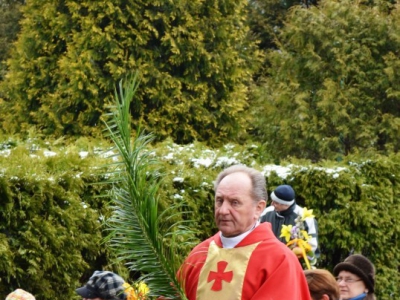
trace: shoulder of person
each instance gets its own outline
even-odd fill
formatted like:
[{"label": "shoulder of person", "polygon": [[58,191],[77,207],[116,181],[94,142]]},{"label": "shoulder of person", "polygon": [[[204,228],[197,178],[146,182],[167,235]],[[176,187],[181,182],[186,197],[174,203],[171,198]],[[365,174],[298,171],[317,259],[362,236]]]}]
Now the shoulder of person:
[{"label": "shoulder of person", "polygon": [[300,206],[296,204],[295,203],[294,213],[296,213],[296,214],[301,216],[303,214],[303,210],[305,210]]},{"label": "shoulder of person", "polygon": [[261,215],[261,217],[265,215],[269,212],[273,212],[274,211],[274,207],[273,206],[269,206],[265,208]]}]

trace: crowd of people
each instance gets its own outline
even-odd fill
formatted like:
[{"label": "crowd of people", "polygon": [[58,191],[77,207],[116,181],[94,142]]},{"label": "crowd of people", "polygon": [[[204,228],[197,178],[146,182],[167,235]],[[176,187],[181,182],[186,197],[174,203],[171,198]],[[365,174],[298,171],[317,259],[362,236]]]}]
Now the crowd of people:
[{"label": "crowd of people", "polygon": [[[279,185],[271,194],[271,206],[266,208],[268,197],[265,177],[260,171],[241,165],[236,165],[227,168],[218,175],[214,184],[214,220],[219,230],[215,235],[202,242],[191,251],[178,272],[177,276],[182,283],[187,299],[192,300],[202,299],[235,300],[268,300],[272,299],[305,300],[375,300],[375,267],[368,258],[360,254],[351,255],[334,267],[333,274],[326,270],[314,268],[304,271],[297,256],[285,245],[285,241],[280,239],[280,233],[283,225],[294,224],[296,218],[301,214],[302,208],[296,204],[295,193],[290,185]],[[83,299],[100,300],[129,300],[129,286],[118,274],[106,271],[96,271],[84,286],[75,290]],[[310,243],[314,251],[318,254],[318,227],[315,218],[303,221],[310,238]],[[18,289],[7,296],[6,300],[35,300],[34,296],[22,290]]]}]

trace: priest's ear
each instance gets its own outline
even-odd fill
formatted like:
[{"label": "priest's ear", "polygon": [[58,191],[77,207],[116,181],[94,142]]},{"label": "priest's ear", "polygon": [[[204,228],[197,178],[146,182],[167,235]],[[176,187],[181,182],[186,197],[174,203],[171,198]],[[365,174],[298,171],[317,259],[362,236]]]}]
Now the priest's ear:
[{"label": "priest's ear", "polygon": [[264,210],[266,206],[266,201],[264,200],[259,200],[256,205],[256,215],[257,219],[259,218],[261,214]]}]

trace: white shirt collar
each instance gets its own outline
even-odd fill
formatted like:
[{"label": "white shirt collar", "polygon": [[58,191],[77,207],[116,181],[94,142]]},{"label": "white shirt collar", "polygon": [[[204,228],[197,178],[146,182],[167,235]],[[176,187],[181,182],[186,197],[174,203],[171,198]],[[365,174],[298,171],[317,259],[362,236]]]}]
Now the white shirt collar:
[{"label": "white shirt collar", "polygon": [[238,244],[251,232],[261,223],[258,220],[253,227],[249,230],[237,236],[231,238],[227,237],[224,237],[220,231],[220,235],[223,248],[233,248]]}]

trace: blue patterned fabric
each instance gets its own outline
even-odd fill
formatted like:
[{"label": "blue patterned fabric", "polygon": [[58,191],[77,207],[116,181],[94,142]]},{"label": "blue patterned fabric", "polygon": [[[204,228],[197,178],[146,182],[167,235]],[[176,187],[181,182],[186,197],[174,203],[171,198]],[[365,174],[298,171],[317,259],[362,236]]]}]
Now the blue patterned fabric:
[{"label": "blue patterned fabric", "polygon": [[77,293],[84,298],[101,298],[107,300],[125,300],[126,296],[124,292],[124,286],[123,288],[124,280],[120,276],[112,272],[106,271],[95,271],[86,284],[86,285],[80,288],[76,289]]}]

